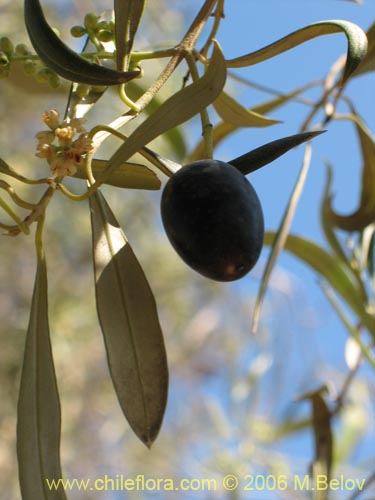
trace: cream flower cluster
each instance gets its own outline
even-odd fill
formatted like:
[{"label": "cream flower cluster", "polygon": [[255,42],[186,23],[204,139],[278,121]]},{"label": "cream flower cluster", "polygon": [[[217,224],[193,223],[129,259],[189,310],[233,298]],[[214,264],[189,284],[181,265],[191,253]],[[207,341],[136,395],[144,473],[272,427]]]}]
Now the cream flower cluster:
[{"label": "cream flower cluster", "polygon": [[[83,119],[74,119],[67,121],[61,123],[59,113],[54,109],[44,113],[42,117],[44,122],[50,130],[39,131],[36,135],[38,142],[36,156],[47,159],[51,167],[52,177],[62,178],[68,175],[74,175],[77,170],[77,166],[83,162],[83,156],[92,149],[92,140],[88,137],[83,125]],[[78,133],[78,138],[74,139]]]}]

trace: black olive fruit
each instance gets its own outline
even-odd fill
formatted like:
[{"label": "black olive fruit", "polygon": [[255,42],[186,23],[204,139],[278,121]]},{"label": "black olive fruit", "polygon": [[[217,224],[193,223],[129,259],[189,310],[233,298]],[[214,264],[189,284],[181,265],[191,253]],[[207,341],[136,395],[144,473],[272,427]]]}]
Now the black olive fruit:
[{"label": "black olive fruit", "polygon": [[232,165],[216,160],[202,160],[185,165],[168,180],[163,192],[161,202],[161,216],[166,233],[172,245],[186,264],[204,276],[219,281],[231,281],[239,279],[249,272],[258,260],[262,248],[264,233],[264,223],[262,209],[256,192],[245,176]]}]

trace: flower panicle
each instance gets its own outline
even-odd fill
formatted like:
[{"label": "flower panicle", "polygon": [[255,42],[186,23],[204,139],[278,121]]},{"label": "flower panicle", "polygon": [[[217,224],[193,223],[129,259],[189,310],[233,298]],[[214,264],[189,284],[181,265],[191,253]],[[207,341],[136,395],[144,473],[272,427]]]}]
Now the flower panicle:
[{"label": "flower panicle", "polygon": [[50,165],[51,172],[53,178],[63,178],[68,175],[70,176],[75,174],[77,170],[77,165],[81,164],[84,160],[84,156],[92,150],[93,144],[84,127],[84,120],[77,118],[61,122],[60,116],[56,108],[42,114],[42,119],[49,129],[40,131],[35,136],[38,142],[36,156],[47,160]]}]

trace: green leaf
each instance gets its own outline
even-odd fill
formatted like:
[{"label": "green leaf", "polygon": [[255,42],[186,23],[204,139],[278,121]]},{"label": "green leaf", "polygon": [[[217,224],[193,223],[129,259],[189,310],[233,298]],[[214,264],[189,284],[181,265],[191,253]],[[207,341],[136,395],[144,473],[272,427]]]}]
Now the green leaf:
[{"label": "green leaf", "polygon": [[270,163],[293,148],[325,132],[326,131],[312,131],[297,134],[273,141],[251,151],[228,162],[239,170],[245,175],[249,174]]},{"label": "green leaf", "polygon": [[[342,262],[314,243],[301,237],[295,235],[289,234],[286,239],[285,244],[285,249],[301,260],[328,282],[333,289],[346,303],[357,316],[362,323],[370,332],[375,338],[375,318],[366,310],[367,298],[358,286],[354,277],[342,264]],[[272,245],[275,239],[276,233],[272,232],[266,232],[263,244]]]},{"label": "green leaf", "polygon": [[145,0],[114,0],[115,30],[116,50],[117,70],[122,71],[128,68],[129,59],[137,30],[142,16],[145,4]]},{"label": "green leaf", "polygon": [[341,215],[336,213],[331,206],[328,209],[328,215],[334,225],[346,231],[359,231],[375,221],[375,140],[370,131],[357,116],[353,115],[352,118],[355,124],[361,147],[363,162],[361,195],[359,208],[349,215]]},{"label": "green leaf", "polygon": [[116,393],[123,412],[136,435],[149,447],[155,439],[161,426],[167,400],[168,374],[166,354],[155,302],[152,292],[141,267],[116,219],[101,193],[97,191],[90,198],[97,308],[106,348],[110,372]]},{"label": "green leaf", "polygon": [[[317,477],[322,476],[329,481],[331,473],[333,452],[333,435],[331,421],[333,417],[322,394],[326,391],[326,386],[312,393],[307,395],[302,399],[310,399],[312,408],[312,419],[314,436],[315,450],[315,456],[312,469],[313,475],[313,481],[316,485]],[[317,490],[314,494],[314,500],[327,500],[327,490]]]},{"label": "green leaf", "polygon": [[348,42],[347,59],[342,81],[343,84],[356,69],[364,58],[367,50],[367,40],[366,35],[361,28],[352,22],[339,20],[328,20],[315,23],[293,32],[279,40],[257,51],[226,61],[228,68],[236,68],[254,65],[276,56],[316,37],[343,32],[347,38]]},{"label": "green leaf", "polygon": [[281,122],[277,120],[273,120],[253,111],[246,109],[230,96],[224,92],[223,91],[213,103],[215,109],[223,121],[231,124],[237,127],[265,127],[276,124]]},{"label": "green leaf", "polygon": [[[307,88],[310,88],[311,84],[308,84],[291,92],[251,108],[247,111],[263,115],[264,114],[274,110],[292,100]],[[221,122],[213,127],[213,144],[215,147],[240,127],[227,122]],[[189,157],[190,162],[191,161],[202,159],[205,148],[205,144],[203,140],[201,140]]]},{"label": "green leaf", "polygon": [[366,34],[367,34],[368,44],[368,50],[366,55],[357,69],[354,76],[357,76],[375,70],[375,21],[368,30]]},{"label": "green leaf", "polygon": [[67,499],[62,488],[57,491],[51,491],[48,487],[46,480],[58,480],[62,477],[59,454],[61,421],[60,414],[60,405],[51,347],[48,317],[47,288],[47,272],[44,258],[39,258],[33,295],[28,329],[27,333],[18,404],[17,439],[17,449],[20,485],[23,500],[50,499],[60,500]]},{"label": "green leaf", "polygon": [[[161,183],[156,174],[146,166],[135,163],[127,162],[118,166],[105,181],[106,184],[122,188],[133,189],[156,190],[160,189]],[[92,161],[92,169],[95,179],[100,179],[100,178],[108,164],[108,161],[96,159]],[[77,173],[73,176],[82,179],[87,179],[84,165],[77,165]]]},{"label": "green leaf", "polygon": [[123,83],[139,75],[139,71],[124,72],[118,71],[93,63],[86,59],[80,56],[61,41],[47,22],[40,4],[39,0],[24,0],[24,14],[26,27],[32,44],[37,54],[47,67],[55,71],[58,75],[71,81],[93,85],[113,85]]},{"label": "green leaf", "polygon": [[254,107],[253,111],[260,114],[264,114],[274,110],[280,107],[289,102],[302,102],[303,104],[307,104],[307,101],[303,100],[302,98],[296,99],[300,94],[309,89],[316,86],[316,82],[312,82],[300,87],[286,94],[281,94],[277,97],[267,101]]},{"label": "green leaf", "polygon": [[254,309],[252,324],[252,332],[255,333],[257,329],[260,317],[261,309],[263,301],[271,274],[278,258],[284,247],[292,222],[305,182],[310,165],[311,159],[311,148],[307,144],[303,161],[297,180],[281,222],[274,241],[271,252],[269,256],[262,276],[261,283]]},{"label": "green leaf", "polygon": [[214,101],[223,89],[226,78],[226,71],[225,62],[219,45],[215,42],[213,54],[205,74],[201,78],[190,85],[179,91],[168,99],[131,134],[127,140],[114,154],[109,161],[109,170],[115,169],[119,165],[126,161],[146,144],[167,131],[188,120],[198,113],[205,107]]}]

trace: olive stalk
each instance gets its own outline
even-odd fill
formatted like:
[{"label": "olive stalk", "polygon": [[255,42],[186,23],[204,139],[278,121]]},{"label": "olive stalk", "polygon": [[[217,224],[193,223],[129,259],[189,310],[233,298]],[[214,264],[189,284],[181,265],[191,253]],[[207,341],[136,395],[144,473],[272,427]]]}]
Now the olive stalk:
[{"label": "olive stalk", "polygon": [[[202,127],[202,135],[204,140],[205,146],[205,156],[208,160],[213,158],[213,140],[212,125],[210,121],[208,113],[207,108],[203,108],[200,112],[201,121]],[[186,52],[185,56],[193,82],[199,80],[199,75],[196,63],[195,57],[192,52]]]}]

